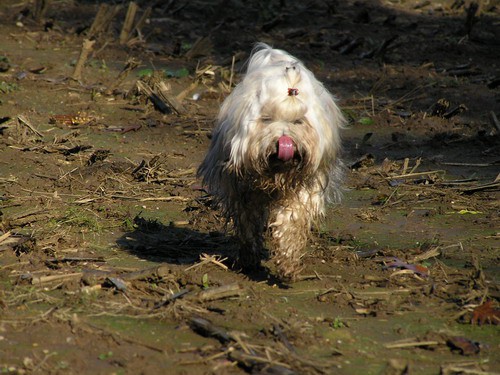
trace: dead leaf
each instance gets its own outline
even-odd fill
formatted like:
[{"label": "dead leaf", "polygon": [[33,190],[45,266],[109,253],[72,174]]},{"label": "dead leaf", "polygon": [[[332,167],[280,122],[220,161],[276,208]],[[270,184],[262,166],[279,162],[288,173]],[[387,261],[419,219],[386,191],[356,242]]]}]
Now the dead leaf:
[{"label": "dead leaf", "polygon": [[453,350],[458,350],[462,356],[463,355],[467,356],[477,354],[480,352],[480,343],[472,341],[464,337],[449,337],[446,342],[449,347]]},{"label": "dead leaf", "polygon": [[500,321],[500,309],[494,308],[492,299],[474,309],[473,316],[471,320],[471,324],[479,324],[477,325],[489,324],[498,325]]},{"label": "dead leaf", "polygon": [[410,264],[405,262],[398,258],[394,257],[393,258],[389,258],[387,259],[386,268],[401,268],[412,271],[413,272],[418,275],[423,277],[427,277],[429,276],[429,272],[428,268],[421,265],[415,264]]}]

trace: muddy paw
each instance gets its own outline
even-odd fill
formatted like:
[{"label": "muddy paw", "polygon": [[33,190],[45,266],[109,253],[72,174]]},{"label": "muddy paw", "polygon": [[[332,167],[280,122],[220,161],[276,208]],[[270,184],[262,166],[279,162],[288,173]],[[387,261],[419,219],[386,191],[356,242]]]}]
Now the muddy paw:
[{"label": "muddy paw", "polygon": [[288,282],[293,282],[297,281],[299,274],[303,271],[303,267],[300,261],[285,260],[275,261],[276,265],[276,269],[278,277],[283,281]]}]

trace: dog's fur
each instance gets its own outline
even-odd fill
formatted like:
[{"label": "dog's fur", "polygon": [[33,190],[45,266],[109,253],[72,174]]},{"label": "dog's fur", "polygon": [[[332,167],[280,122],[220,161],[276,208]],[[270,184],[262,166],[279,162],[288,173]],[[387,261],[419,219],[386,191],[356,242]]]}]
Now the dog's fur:
[{"label": "dog's fur", "polygon": [[[216,197],[226,217],[232,221],[240,241],[240,264],[247,269],[259,265],[264,248],[265,233],[269,233],[270,256],[275,263],[280,277],[284,279],[294,279],[301,270],[301,261],[312,224],[324,215],[326,202],[338,200],[342,168],[339,160],[340,142],[339,130],[345,122],[344,118],[333,97],[305,66],[297,59],[282,50],[273,49],[266,44],[258,43],[248,63],[246,75],[224,102],[219,113],[210,148],[198,171],[208,191]],[[293,157],[283,158],[278,155],[283,144],[289,147],[293,144]]]}]

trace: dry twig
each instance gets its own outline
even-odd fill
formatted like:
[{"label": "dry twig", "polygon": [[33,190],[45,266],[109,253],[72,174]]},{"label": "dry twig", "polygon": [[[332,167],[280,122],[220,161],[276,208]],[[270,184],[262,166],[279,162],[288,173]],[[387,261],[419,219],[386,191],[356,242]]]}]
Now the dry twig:
[{"label": "dry twig", "polygon": [[384,347],[391,349],[410,348],[414,347],[431,346],[436,346],[444,343],[438,341],[432,340],[428,341],[408,340],[401,340],[403,341],[399,341],[392,343],[385,344]]},{"label": "dry twig", "polygon": [[115,17],[119,10],[121,10],[121,5],[116,5],[112,7],[107,4],[100,4],[98,11],[96,15],[88,33],[88,37],[89,39],[96,36],[101,33],[106,31],[109,27],[113,18]]},{"label": "dry twig", "polygon": [[221,257],[217,255],[209,255],[205,253],[200,254],[200,262],[189,267],[183,271],[187,271],[191,269],[196,268],[209,263],[212,263],[218,266],[224,270],[228,270],[228,267],[222,263],[224,261],[228,259],[226,258],[221,259]]},{"label": "dry twig", "polygon": [[127,11],[125,20],[119,38],[120,44],[126,44],[130,37],[130,34],[133,28],[134,21],[138,8],[137,4],[134,2],[130,2]]},{"label": "dry twig", "polygon": [[198,299],[203,302],[235,297],[241,297],[245,293],[245,289],[241,285],[237,283],[225,285],[218,287],[209,288],[202,291],[198,294]]},{"label": "dry twig", "polygon": [[77,273],[62,274],[58,275],[38,276],[33,276],[31,280],[31,284],[36,285],[41,285],[53,282],[66,281],[70,280],[79,279],[83,276],[83,272],[75,272]]},{"label": "dry twig", "polygon": [[34,128],[26,117],[22,115],[19,115],[17,116],[18,122],[21,126],[22,125],[26,126],[29,130],[39,137],[42,138],[43,138],[43,134]]},{"label": "dry twig", "polygon": [[72,78],[77,81],[81,79],[83,68],[86,61],[96,41],[88,39],[84,39],[81,52],[73,73]]}]

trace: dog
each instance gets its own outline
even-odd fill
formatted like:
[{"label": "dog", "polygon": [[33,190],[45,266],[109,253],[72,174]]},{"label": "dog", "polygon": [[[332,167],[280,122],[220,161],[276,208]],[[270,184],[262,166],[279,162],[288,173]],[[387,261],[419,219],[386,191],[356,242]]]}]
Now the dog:
[{"label": "dog", "polygon": [[267,238],[269,257],[275,263],[278,276],[284,280],[295,280],[303,267],[301,262],[312,226],[324,216],[326,203],[339,201],[342,172],[340,131],[345,123],[345,119],[333,96],[298,59],[282,50],[274,49],[265,43],[258,43],[250,56],[245,76],[223,103],[220,109],[208,152],[198,170],[198,175],[209,193],[215,197],[228,221],[233,223],[239,242],[239,263],[245,269],[257,268],[266,252],[265,243]]}]

